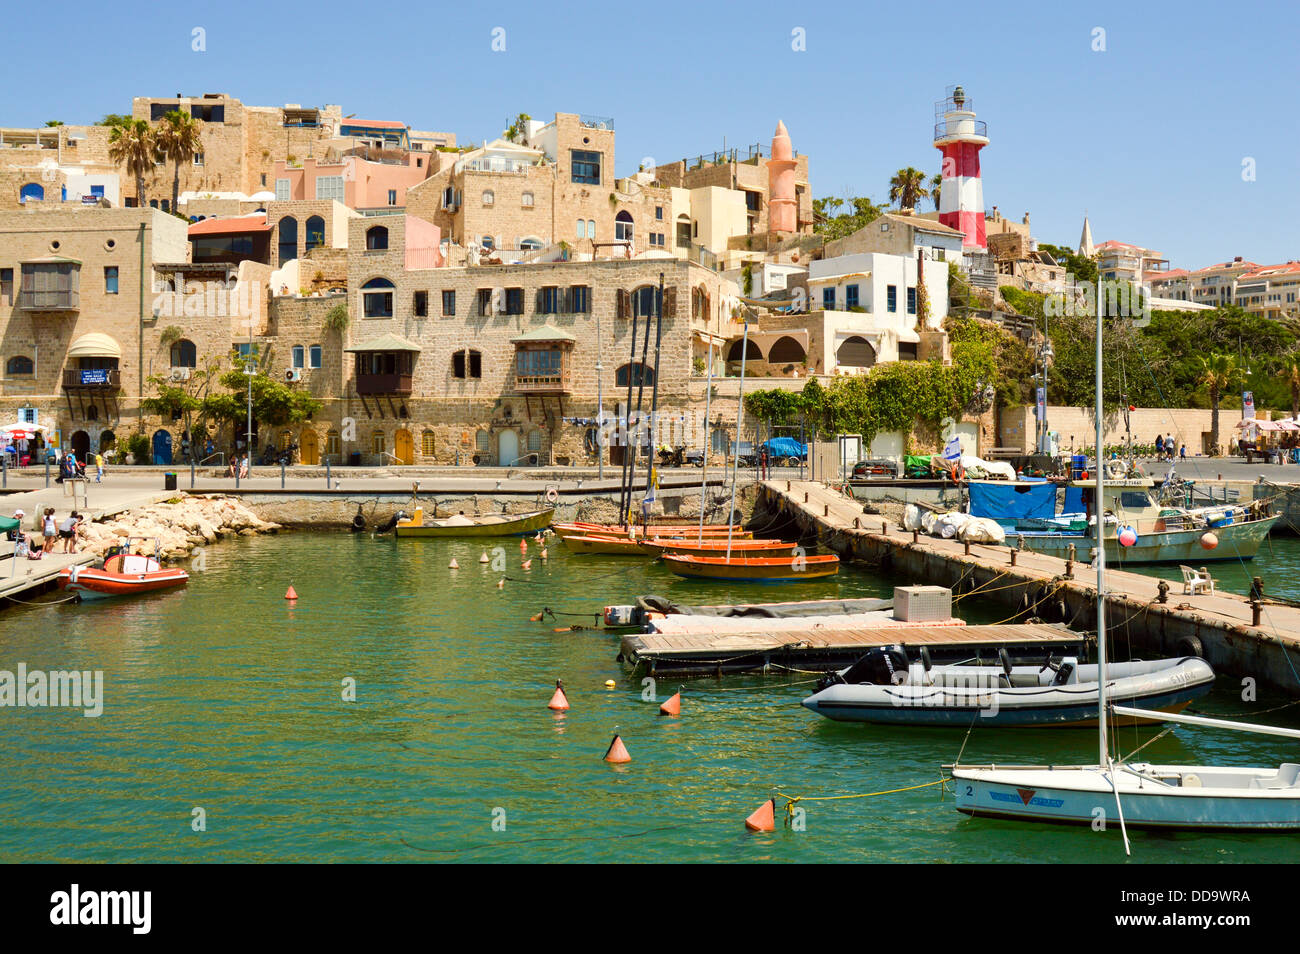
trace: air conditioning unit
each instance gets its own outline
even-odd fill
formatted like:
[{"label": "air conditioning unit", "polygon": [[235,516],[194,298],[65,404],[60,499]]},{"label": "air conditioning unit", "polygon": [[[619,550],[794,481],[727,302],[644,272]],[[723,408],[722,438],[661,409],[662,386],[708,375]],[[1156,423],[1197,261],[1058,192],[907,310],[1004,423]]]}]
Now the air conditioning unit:
[{"label": "air conditioning unit", "polygon": [[173,382],[180,382],[189,381],[191,374],[191,369],[187,367],[173,367],[170,372],[170,380]]},{"label": "air conditioning unit", "polygon": [[302,378],[302,373],[300,369],[294,368],[290,368],[285,371],[285,382],[300,382]]}]

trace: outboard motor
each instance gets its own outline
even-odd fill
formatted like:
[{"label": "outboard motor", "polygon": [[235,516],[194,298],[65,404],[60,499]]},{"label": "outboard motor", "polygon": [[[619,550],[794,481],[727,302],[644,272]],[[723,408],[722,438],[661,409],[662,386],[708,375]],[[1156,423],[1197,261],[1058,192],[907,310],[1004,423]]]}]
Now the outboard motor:
[{"label": "outboard motor", "polygon": [[409,519],[409,515],[403,510],[399,510],[383,524],[377,527],[375,532],[378,534],[384,534],[392,531],[400,520]]},{"label": "outboard motor", "polygon": [[882,647],[870,651],[857,662],[842,674],[836,673],[819,681],[819,690],[841,682],[848,684],[864,684],[881,685],[898,684],[905,679],[908,668],[908,658],[900,647]]}]

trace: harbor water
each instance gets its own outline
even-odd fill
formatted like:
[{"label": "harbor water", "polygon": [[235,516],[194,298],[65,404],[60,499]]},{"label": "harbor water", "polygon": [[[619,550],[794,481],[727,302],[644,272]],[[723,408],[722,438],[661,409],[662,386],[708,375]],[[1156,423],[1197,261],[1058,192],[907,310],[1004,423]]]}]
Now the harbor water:
[{"label": "harbor water", "polygon": [[[0,752],[0,861],[882,862],[1123,861],[1120,833],[964,818],[936,786],[879,797],[801,802],[800,826],[751,835],[742,820],[770,795],[837,796],[899,789],[935,781],[964,747],[963,761],[1084,763],[1095,758],[1095,734],[1085,730],[914,730],[831,723],[799,706],[816,677],[804,673],[666,682],[648,687],[616,661],[618,638],[595,629],[556,633],[557,627],[590,624],[603,605],[654,592],[685,603],[890,595],[894,581],[851,567],[833,579],[786,586],[719,585],[678,580],[650,560],[574,556],[553,539],[546,562],[531,543],[532,569],[523,570],[517,541],[375,539],[369,535],[297,533],[235,540],[209,548],[186,590],[132,600],[9,608],[0,619],[0,668],[104,670],[103,715],[89,719],[76,709],[3,708],[4,745]],[[1134,834],[1134,862],[1290,861],[1295,857],[1296,835],[1230,834]],[[1180,727],[1142,751],[1142,760],[1266,766],[1298,759],[1293,741]],[[1243,702],[1239,687],[1224,678],[1198,709],[1297,726],[1300,716],[1281,696]],[[1245,574],[1265,574],[1269,591],[1299,598],[1300,541],[1282,537]],[[601,758],[614,732],[621,734],[634,761],[613,767]],[[557,678],[563,679],[573,709],[559,716],[546,707]],[[681,718],[659,718],[656,703],[682,688]],[[962,603],[971,622],[996,622],[1006,611]],[[485,547],[501,545],[506,571],[478,564]],[[1155,733],[1128,729],[1118,734],[1125,752]],[[283,596],[291,583],[301,599],[291,605]],[[557,616],[529,620],[548,607]]]}]

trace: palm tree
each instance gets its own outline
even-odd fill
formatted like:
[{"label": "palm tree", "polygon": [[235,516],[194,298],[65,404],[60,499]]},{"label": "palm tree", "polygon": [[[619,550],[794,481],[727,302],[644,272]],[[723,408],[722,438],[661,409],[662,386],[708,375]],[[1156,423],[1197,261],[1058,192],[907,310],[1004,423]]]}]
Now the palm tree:
[{"label": "palm tree", "polygon": [[125,166],[127,173],[135,177],[137,204],[142,208],[147,206],[144,182],[145,174],[153,168],[158,154],[153,127],[145,120],[135,119],[126,124],[114,126],[110,137],[109,150],[110,159],[116,164]]},{"label": "palm tree", "polygon": [[1245,381],[1245,373],[1235,355],[1217,352],[1200,358],[1201,370],[1197,379],[1197,384],[1207,392],[1210,400],[1212,412],[1210,443],[1212,453],[1217,455],[1219,448],[1219,411],[1220,399],[1223,393],[1243,385]]},{"label": "palm tree", "polygon": [[943,179],[942,174],[936,173],[930,180],[930,194],[936,211],[940,209],[942,183]]},{"label": "palm tree", "polygon": [[174,163],[174,172],[171,210],[177,211],[179,191],[179,175],[182,162],[188,164],[201,149],[201,123],[193,119],[190,115],[176,109],[166,113],[162,122],[155,133],[158,154]]},{"label": "palm tree", "polygon": [[900,209],[914,210],[918,202],[927,197],[930,193],[925,184],[926,180],[924,173],[912,167],[906,167],[898,171],[890,181],[889,201],[898,201]]},{"label": "palm tree", "polygon": [[1283,368],[1291,394],[1291,416],[1293,420],[1300,416],[1300,356],[1292,355],[1287,358]]}]

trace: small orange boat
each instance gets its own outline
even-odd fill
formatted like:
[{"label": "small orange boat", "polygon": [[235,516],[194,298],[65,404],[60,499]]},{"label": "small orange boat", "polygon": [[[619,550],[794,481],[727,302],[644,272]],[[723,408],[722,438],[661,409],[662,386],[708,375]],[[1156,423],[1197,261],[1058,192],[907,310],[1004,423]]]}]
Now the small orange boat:
[{"label": "small orange boat", "polygon": [[646,556],[648,551],[643,550],[639,539],[627,536],[602,535],[593,533],[588,535],[576,535],[562,536],[561,538],[566,547],[574,553],[587,554]]},{"label": "small orange boat", "polygon": [[771,557],[794,556],[799,544],[773,540],[733,539],[729,544],[727,540],[697,539],[674,539],[652,538],[640,543],[646,553],[657,556],[668,554],[690,554],[702,556],[727,556],[729,545],[732,556],[749,557]]},{"label": "small orange boat", "polygon": [[[631,531],[640,536],[670,536],[697,537],[702,534],[698,525],[678,524],[651,524],[648,528],[637,524],[632,524],[630,529],[621,524],[601,524],[578,522],[552,524],[550,529],[559,536],[613,535],[627,537]],[[707,538],[725,537],[729,532],[738,535],[744,533],[743,528],[737,525],[730,527],[723,525],[707,525],[703,528],[702,535]]]},{"label": "small orange boat", "polygon": [[691,578],[754,582],[797,582],[834,575],[838,572],[839,560],[835,554],[789,557],[752,557],[701,556],[689,554],[664,554],[663,559],[666,567],[677,575]]},{"label": "small orange boat", "polygon": [[102,568],[90,566],[76,566],[64,568],[58,575],[58,587],[77,594],[84,600],[123,596],[183,586],[188,582],[189,574],[179,567],[163,568],[158,559],[142,554],[120,553],[107,557]]}]

